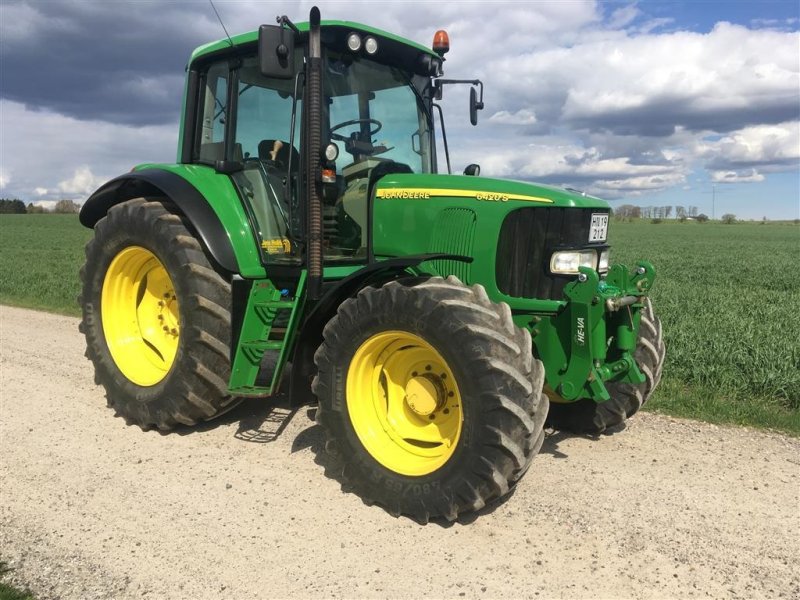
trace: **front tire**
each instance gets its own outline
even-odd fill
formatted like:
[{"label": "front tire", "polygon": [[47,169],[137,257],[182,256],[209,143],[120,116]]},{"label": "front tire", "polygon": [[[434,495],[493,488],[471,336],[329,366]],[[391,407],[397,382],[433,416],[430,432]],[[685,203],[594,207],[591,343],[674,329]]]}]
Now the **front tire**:
[{"label": "front tire", "polygon": [[465,287],[455,278],[433,278],[416,285],[395,281],[378,288],[367,287],[341,305],[336,316],[324,328],[324,342],[314,356],[318,371],[312,386],[320,401],[316,420],[327,432],[326,448],[341,460],[343,479],[369,503],[376,502],[395,515],[405,514],[423,523],[433,516],[454,520],[462,512],[478,510],[490,501],[506,494],[526,471],[542,443],[548,400],[542,393],[544,370],[540,361],[533,359],[530,333],[514,326],[508,305],[492,303],[481,286]]},{"label": "front tire", "polygon": [[547,426],[557,429],[581,433],[598,434],[611,427],[619,425],[638,412],[649,399],[661,379],[666,349],[663,339],[661,321],[654,313],[651,301],[647,298],[641,314],[639,332],[634,358],[645,377],[645,382],[641,384],[611,382],[606,385],[611,399],[605,402],[597,403],[590,399],[584,399],[571,403],[551,403]]},{"label": "front tire", "polygon": [[109,405],[130,424],[167,431],[179,424],[190,425],[212,418],[231,408],[234,400],[226,391],[230,370],[230,285],[213,269],[196,238],[190,233],[182,218],[162,202],[136,199],[113,206],[96,225],[94,236],[86,246],[86,262],[81,270],[83,318],[80,327],[87,340],[86,356],[95,364],[95,382],[105,387]]}]

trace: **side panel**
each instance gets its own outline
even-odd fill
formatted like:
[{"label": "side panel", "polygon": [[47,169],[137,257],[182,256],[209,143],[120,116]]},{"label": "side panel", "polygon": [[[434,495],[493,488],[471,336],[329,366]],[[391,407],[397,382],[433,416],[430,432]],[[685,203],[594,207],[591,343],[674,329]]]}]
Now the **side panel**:
[{"label": "side panel", "polygon": [[266,275],[249,221],[234,186],[227,175],[216,173],[212,168],[201,165],[145,164],[137,167],[133,173],[118,178],[104,185],[88,199],[81,212],[81,223],[90,228],[115,204],[142,195],[163,195],[172,199],[192,221],[206,246],[220,265],[232,273],[238,273],[247,278],[262,278]]}]

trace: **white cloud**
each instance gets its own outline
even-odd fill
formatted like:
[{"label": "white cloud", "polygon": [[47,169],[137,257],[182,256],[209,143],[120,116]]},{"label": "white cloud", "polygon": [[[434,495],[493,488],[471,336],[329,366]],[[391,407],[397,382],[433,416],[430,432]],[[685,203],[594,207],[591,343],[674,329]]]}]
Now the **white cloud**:
[{"label": "white cloud", "polygon": [[536,123],[537,121],[535,114],[530,110],[526,109],[522,109],[512,113],[505,110],[499,111],[493,114],[489,119],[492,122],[500,124],[513,125],[531,125]]},{"label": "white cloud", "polygon": [[760,125],[743,128],[715,141],[704,141],[697,145],[697,154],[706,160],[710,168],[721,170],[725,167],[758,167],[773,169],[777,167],[796,168],[800,165],[800,120],[772,125]]},{"label": "white cloud", "polygon": [[11,179],[9,173],[4,169],[0,167],[0,189],[4,189],[10,183]]},{"label": "white cloud", "polygon": [[99,178],[93,175],[89,167],[84,165],[75,170],[72,178],[58,182],[58,189],[61,194],[65,196],[84,198],[89,196],[94,191],[105,181],[105,178]]},{"label": "white cloud", "polygon": [[163,126],[136,127],[97,121],[82,121],[51,112],[31,110],[18,103],[0,99],[0,111],[2,134],[0,138],[0,155],[3,161],[2,173],[15,173],[14,181],[6,180],[8,193],[26,200],[36,196],[42,200],[57,199],[67,196],[75,200],[83,200],[103,182],[128,171],[138,162],[174,162],[178,128],[177,123]]},{"label": "white cloud", "polygon": [[711,181],[715,183],[751,183],[764,181],[765,177],[754,169],[748,169],[750,170],[738,171],[711,171]]}]

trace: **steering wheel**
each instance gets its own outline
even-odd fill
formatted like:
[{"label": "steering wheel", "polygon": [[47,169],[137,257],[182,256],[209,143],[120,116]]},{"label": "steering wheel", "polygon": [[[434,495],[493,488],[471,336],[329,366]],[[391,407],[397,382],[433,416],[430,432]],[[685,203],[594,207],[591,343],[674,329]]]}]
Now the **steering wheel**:
[{"label": "steering wheel", "polygon": [[331,138],[337,140],[345,142],[351,139],[351,137],[347,137],[341,134],[333,133],[336,131],[345,127],[367,123],[371,125],[376,125],[375,129],[369,132],[370,139],[382,129],[382,123],[376,119],[368,118],[361,118],[359,119],[354,119],[342,122],[332,127],[329,131]]}]

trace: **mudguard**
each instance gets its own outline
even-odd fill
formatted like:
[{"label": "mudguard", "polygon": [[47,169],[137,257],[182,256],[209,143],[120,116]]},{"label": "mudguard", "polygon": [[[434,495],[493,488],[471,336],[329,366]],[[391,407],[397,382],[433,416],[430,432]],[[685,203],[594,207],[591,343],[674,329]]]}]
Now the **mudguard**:
[{"label": "mudguard", "polygon": [[370,285],[380,285],[404,276],[412,278],[408,270],[430,260],[455,260],[469,263],[473,261],[472,257],[439,253],[431,253],[389,259],[371,263],[341,280],[327,290],[306,317],[300,329],[293,353],[290,387],[290,397],[293,405],[298,406],[307,402],[312,398],[311,383],[315,370],[313,355],[323,340],[322,331],[327,323],[335,314],[340,304],[357,293],[361,289]]},{"label": "mudguard", "polygon": [[159,196],[166,197],[176,205],[190,222],[205,247],[219,266],[231,273],[239,273],[240,269],[231,243],[227,233],[214,211],[203,195],[187,180],[171,172],[159,169],[145,169],[129,173],[113,179],[102,186],[89,197],[82,207],[79,216],[81,224],[91,229],[107,212],[114,205],[134,198]]}]

